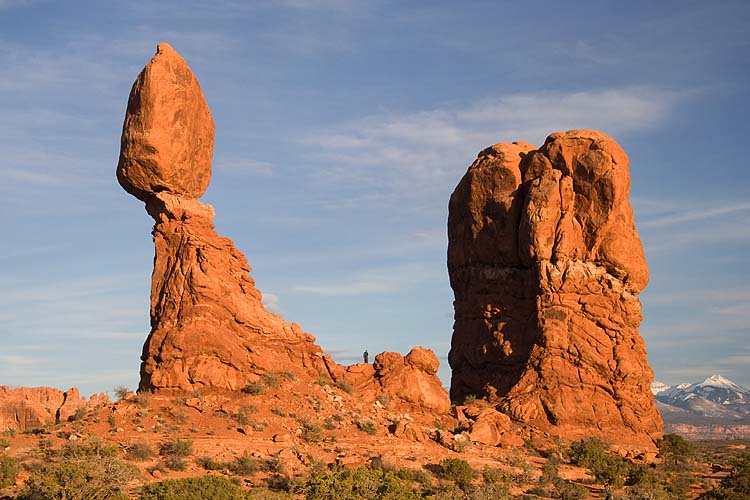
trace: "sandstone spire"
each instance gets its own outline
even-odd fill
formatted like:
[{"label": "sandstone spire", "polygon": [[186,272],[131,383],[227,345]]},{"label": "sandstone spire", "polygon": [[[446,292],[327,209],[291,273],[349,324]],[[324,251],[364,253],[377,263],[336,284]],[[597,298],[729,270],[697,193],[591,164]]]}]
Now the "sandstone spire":
[{"label": "sandstone spire", "polygon": [[487,397],[515,420],[571,437],[595,434],[617,437],[619,443],[647,444],[660,435],[662,424],[649,387],[653,377],[638,329],[642,314],[638,294],[648,283],[647,266],[628,199],[630,184],[627,155],[614,140],[602,133],[583,129],[550,135],[540,149],[526,143],[496,144],[481,152],[450,198],[448,267],[455,298],[455,324],[449,361],[453,370],[450,396],[457,401],[470,394]]}]

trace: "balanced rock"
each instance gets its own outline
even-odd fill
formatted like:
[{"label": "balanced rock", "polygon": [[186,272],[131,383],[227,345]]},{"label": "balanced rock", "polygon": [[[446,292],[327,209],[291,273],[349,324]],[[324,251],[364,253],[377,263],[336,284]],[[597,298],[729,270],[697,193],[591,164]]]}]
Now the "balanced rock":
[{"label": "balanced rock", "polygon": [[156,54],[137,77],[130,93],[121,141],[121,149],[117,172],[118,181],[127,192],[147,202],[154,193],[165,192],[197,199],[206,191],[211,175],[211,163],[214,140],[214,123],[198,82],[182,57],[167,43],[159,43]]},{"label": "balanced rock", "polygon": [[248,273],[251,269],[242,253],[235,248],[232,241],[216,234],[213,224],[214,209],[196,199],[205,191],[210,180],[214,127],[212,118],[197,81],[185,62],[168,44],[160,43],[155,56],[137,78],[130,95],[122,136],[122,147],[117,172],[118,179],[125,190],[146,202],[146,210],[155,220],[153,231],[155,254],[151,293],[151,332],[143,347],[140,388],[144,390],[164,389],[185,390],[208,388],[239,390],[265,373],[280,371],[314,374],[326,369],[322,352],[311,335],[304,333],[297,324],[287,322],[264,309],[261,295]]},{"label": "balanced rock", "polygon": [[455,299],[455,322],[449,361],[452,368],[451,398],[459,401],[472,394],[494,401],[511,419],[572,438],[596,434],[637,446],[651,447],[662,431],[662,423],[649,388],[653,375],[638,328],[642,316],[638,294],[648,283],[647,266],[628,198],[630,183],[627,155],[611,137],[588,129],[551,134],[540,149],[525,143],[500,143],[483,150],[462,179],[450,198],[448,268]]}]

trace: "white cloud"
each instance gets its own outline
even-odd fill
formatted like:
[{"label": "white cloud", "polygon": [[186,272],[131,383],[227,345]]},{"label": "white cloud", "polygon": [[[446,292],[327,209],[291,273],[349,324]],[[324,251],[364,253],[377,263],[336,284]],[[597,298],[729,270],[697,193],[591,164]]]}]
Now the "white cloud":
[{"label": "white cloud", "polygon": [[412,266],[407,265],[390,268],[375,269],[351,275],[343,282],[330,283],[317,285],[297,285],[290,287],[289,291],[293,293],[301,293],[328,296],[356,296],[374,294],[388,293],[404,289],[434,277],[438,274],[436,270],[425,269],[419,266]]},{"label": "white cloud", "polygon": [[453,184],[482,148],[497,142],[526,141],[539,145],[553,131],[592,127],[613,135],[655,125],[662,120],[681,97],[681,93],[644,87],[626,88],[568,93],[550,91],[528,94],[513,94],[459,105],[455,104],[408,114],[392,113],[379,114],[319,131],[304,139],[303,143],[316,149],[321,158],[335,165],[322,170],[323,182],[335,181],[382,186],[396,191],[445,189]]},{"label": "white cloud", "polygon": [[736,214],[750,211],[750,203],[746,202],[738,202],[729,204],[709,207],[699,210],[691,210],[681,211],[648,219],[638,224],[639,228],[645,229],[669,226],[689,223],[711,219],[732,214]]},{"label": "white cloud", "polygon": [[275,314],[282,316],[286,314],[284,310],[280,307],[279,302],[279,296],[276,294],[266,292],[262,292],[262,301],[265,308],[269,311]]}]

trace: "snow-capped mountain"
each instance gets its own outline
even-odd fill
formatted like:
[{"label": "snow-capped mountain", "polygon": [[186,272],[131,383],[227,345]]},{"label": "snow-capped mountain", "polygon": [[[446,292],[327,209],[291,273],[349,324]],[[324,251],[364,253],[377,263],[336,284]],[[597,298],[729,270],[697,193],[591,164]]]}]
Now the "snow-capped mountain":
[{"label": "snow-capped mountain", "polygon": [[750,423],[750,390],[743,387],[719,375],[712,375],[701,382],[690,384],[685,383],[671,386],[660,382],[653,382],[651,389],[665,423],[715,424],[725,424]]}]

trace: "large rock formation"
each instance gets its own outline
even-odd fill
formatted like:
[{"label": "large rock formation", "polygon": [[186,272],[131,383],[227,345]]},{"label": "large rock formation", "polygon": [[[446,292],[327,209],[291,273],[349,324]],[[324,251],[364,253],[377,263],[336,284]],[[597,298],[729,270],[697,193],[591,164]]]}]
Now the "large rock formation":
[{"label": "large rock formation", "polygon": [[103,394],[92,396],[88,402],[85,397],[81,397],[79,392],[75,387],[65,391],[48,387],[16,388],[10,388],[6,386],[0,386],[0,431],[11,430],[23,432],[29,430],[42,427],[47,424],[66,421],[81,407],[90,408],[100,403],[107,402],[108,398]]},{"label": "large rock formation", "polygon": [[[214,125],[199,84],[185,62],[169,45],[162,43],[153,58],[136,79],[130,95],[123,129],[117,178],[124,189],[146,203],[146,210],[154,219],[153,237],[156,248],[151,293],[151,332],[143,348],[140,390],[189,390],[205,388],[239,390],[270,372],[291,372],[299,378],[312,379],[322,375],[338,380],[354,377],[364,387],[373,387],[406,402],[444,410],[449,406],[448,396],[437,378],[437,357],[425,350],[415,350],[406,357],[387,352],[389,363],[363,366],[358,372],[368,373],[366,382],[356,375],[358,364],[350,371],[332,361],[297,324],[286,321],[264,309],[261,293],[255,288],[247,260],[233,245],[232,241],[216,234],[213,224],[214,208],[197,200],[205,191],[210,180]],[[404,374],[411,376],[416,383],[405,388]]]},{"label": "large rock formation", "polygon": [[124,123],[117,177],[123,188],[146,203],[146,210],[155,220],[153,235],[156,249],[151,294],[151,332],[143,348],[140,389],[194,389],[206,387],[238,390],[268,371],[315,372],[325,369],[322,351],[300,327],[269,312],[263,307],[261,294],[248,274],[251,267],[229,239],[218,236],[213,227],[213,208],[196,200],[205,192],[210,180],[214,133],[213,121],[199,85],[186,63],[168,44],[160,43],[155,56],[138,76],[131,91]]},{"label": "large rock formation", "polygon": [[648,283],[647,266],[628,199],[630,184],[627,155],[614,140],[602,133],[582,129],[550,135],[540,149],[525,143],[500,143],[483,150],[462,179],[450,198],[448,267],[455,298],[455,323],[449,360],[452,370],[451,398],[459,401],[470,395],[487,397],[514,420],[569,437],[599,434],[623,444],[648,445],[661,434],[662,424],[649,388],[653,377],[638,329],[642,310],[637,295]]}]

